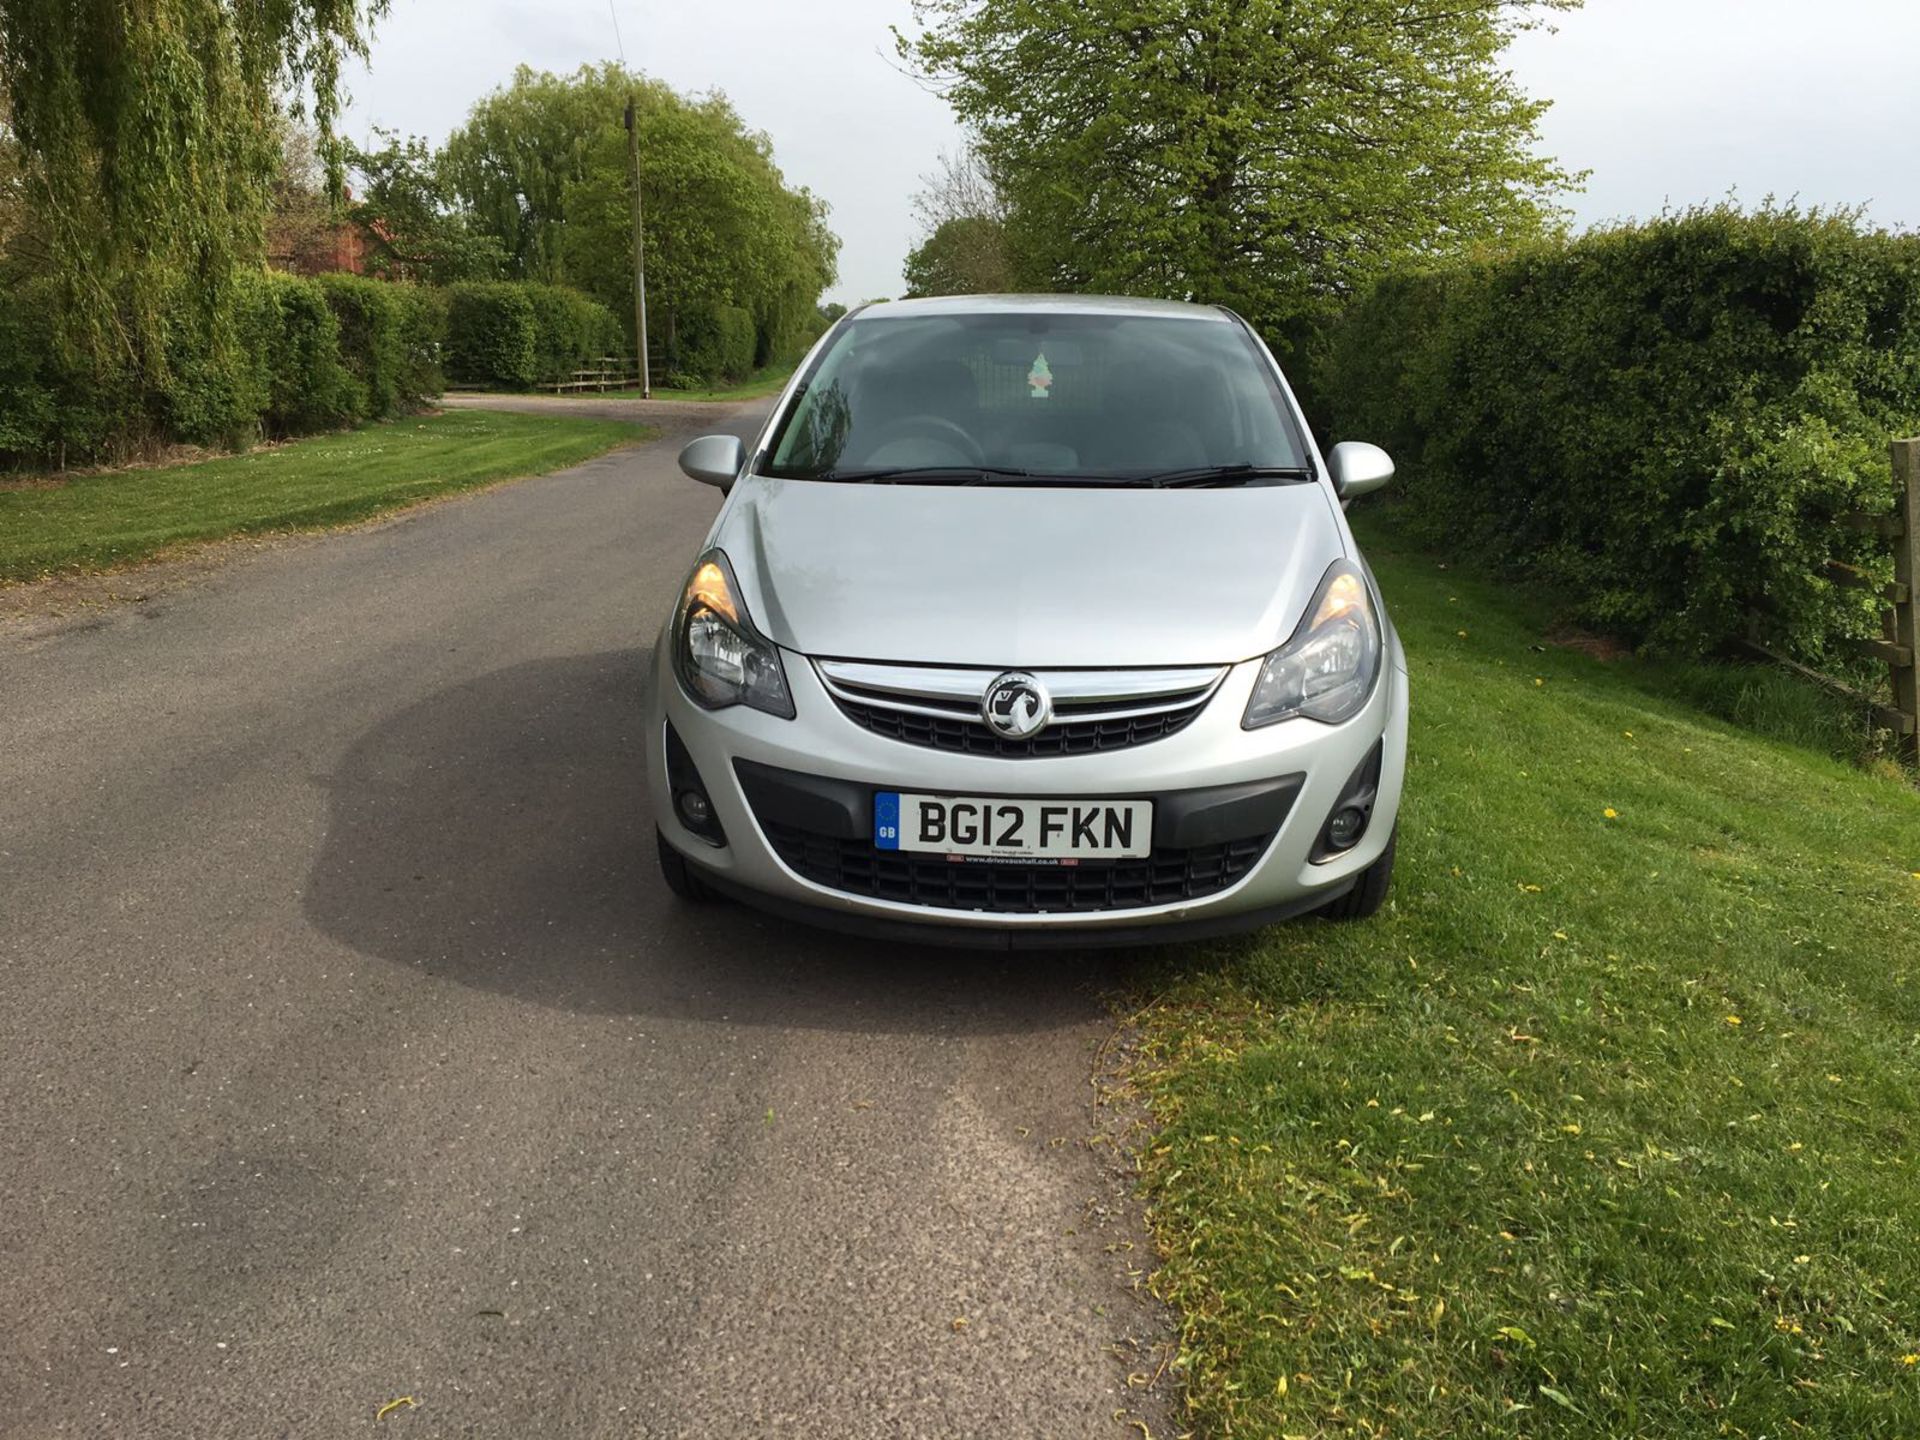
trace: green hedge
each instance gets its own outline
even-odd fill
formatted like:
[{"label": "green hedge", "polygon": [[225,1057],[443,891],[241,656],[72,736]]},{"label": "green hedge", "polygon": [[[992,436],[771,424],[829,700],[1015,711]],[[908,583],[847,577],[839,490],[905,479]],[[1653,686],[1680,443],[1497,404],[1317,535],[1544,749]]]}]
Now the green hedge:
[{"label": "green hedge", "polygon": [[164,333],[164,374],[157,380],[126,359],[115,364],[95,365],[61,344],[63,295],[51,278],[18,281],[0,296],[0,467],[58,465],[120,459],[166,443],[232,444],[251,437],[266,385],[250,357],[256,310],[254,294],[243,285],[228,327],[215,333],[192,306],[179,302],[168,307],[174,317]]},{"label": "green hedge", "polygon": [[[173,443],[236,447],[258,438],[290,436],[402,413],[440,394],[448,380],[515,390],[566,377],[589,362],[627,349],[619,319],[593,299],[565,287],[499,283],[459,285],[448,290],[342,274],[309,278],[259,271],[239,276],[216,330],[184,293],[169,308],[164,366],[137,368],[131,358],[102,366],[85,364],[59,344],[62,297],[49,279],[17,281],[0,294],[0,469],[117,461]],[[741,376],[752,366],[753,323],[745,311],[728,311],[717,321],[718,355]]]},{"label": "green hedge", "polygon": [[1877,634],[1877,603],[1822,578],[1830,558],[1887,574],[1885,546],[1837,527],[1836,514],[1891,507],[1888,439],[1920,430],[1920,237],[1863,231],[1850,217],[1717,208],[1393,280],[1354,301],[1319,345],[1308,384],[1322,398],[1335,437],[1379,441],[1401,462],[1396,499],[1418,537],[1443,549],[1473,554],[1566,595],[1581,620],[1661,649],[1698,652],[1746,632],[1748,613],[1759,613],[1762,638],[1814,660],[1825,658],[1836,636]]},{"label": "green hedge", "polygon": [[445,357],[449,315],[449,297],[444,289],[427,285],[399,284],[392,287],[399,298],[402,357],[400,392],[404,403],[418,406],[440,395],[446,389]]},{"label": "green hedge", "polygon": [[363,417],[364,392],[356,392],[354,377],[342,357],[340,324],[328,302],[327,289],[317,280],[281,274],[268,274],[258,295],[252,350],[265,371],[265,402],[260,411],[261,426],[269,436],[279,437],[336,427]]},{"label": "green hedge", "polygon": [[282,437],[384,417],[418,406],[445,388],[440,368],[447,309],[446,297],[432,289],[344,275],[303,278],[273,272],[240,276],[224,328],[212,329],[191,304],[174,304],[166,338],[164,379],[156,382],[127,363],[87,366],[56,343],[61,298],[50,281],[30,280],[12,287],[0,302],[0,466],[40,466],[120,460],[172,442],[234,447],[261,436]]},{"label": "green hedge", "polygon": [[455,285],[448,291],[447,368],[449,378],[456,383],[514,389],[529,388],[536,379],[536,350],[533,308],[526,286],[503,282],[480,282]]},{"label": "green hedge", "polygon": [[674,372],[702,383],[738,382],[748,377],[755,368],[758,330],[752,313],[742,308],[726,305],[688,307],[675,318],[676,353],[671,361]]},{"label": "green hedge", "polygon": [[0,455],[30,453],[38,450],[56,425],[56,397],[46,378],[39,314],[46,302],[44,296],[23,291],[7,299],[17,302],[0,305]]},{"label": "green hedge", "polygon": [[564,380],[588,364],[630,349],[618,320],[606,306],[578,291],[560,286],[528,284],[525,288],[533,309],[536,374],[540,381]]},{"label": "green hedge", "polygon": [[403,332],[404,303],[393,284],[350,274],[331,274],[318,277],[322,293],[339,326],[339,352],[352,384],[355,414],[382,415],[394,413],[400,407],[408,353]]},{"label": "green hedge", "polygon": [[619,322],[604,306],[575,290],[531,283],[491,282],[456,285],[448,292],[447,352],[449,376],[458,383],[508,389],[522,389],[567,378],[588,362],[625,348]]}]

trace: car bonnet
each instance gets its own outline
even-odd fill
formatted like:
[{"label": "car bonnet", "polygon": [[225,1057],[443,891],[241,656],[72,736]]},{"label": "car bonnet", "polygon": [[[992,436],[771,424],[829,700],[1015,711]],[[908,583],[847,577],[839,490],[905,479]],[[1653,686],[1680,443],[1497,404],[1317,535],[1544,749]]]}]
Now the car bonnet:
[{"label": "car bonnet", "polygon": [[734,567],[752,620],[776,644],[809,656],[982,667],[1120,667],[1238,662],[1265,653],[1288,639],[1329,565],[1344,553],[1343,531],[1329,490],[1317,483],[1202,489],[892,485],[787,480],[745,476],[714,535]]}]

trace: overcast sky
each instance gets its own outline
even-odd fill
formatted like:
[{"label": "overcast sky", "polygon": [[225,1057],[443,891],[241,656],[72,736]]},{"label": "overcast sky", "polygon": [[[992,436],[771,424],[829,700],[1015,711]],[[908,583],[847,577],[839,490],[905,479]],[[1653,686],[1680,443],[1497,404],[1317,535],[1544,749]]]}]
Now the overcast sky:
[{"label": "overcast sky", "polygon": [[[1544,125],[1545,148],[1572,168],[1592,171],[1586,192],[1571,201],[1579,222],[1641,216],[1735,193],[1747,204],[1770,194],[1823,205],[1868,203],[1870,217],[1885,225],[1920,229],[1920,0],[1589,0],[1586,10],[1558,18],[1558,33],[1524,36],[1509,59],[1527,90],[1556,102]],[[940,150],[958,144],[946,106],[895,69],[888,26],[910,20],[909,0],[727,0],[701,5],[665,0],[614,0],[629,63],[684,90],[724,89],[750,124],[769,133],[785,175],[828,199],[843,246],[836,299],[898,294],[901,261],[916,238],[909,199]],[[352,104],[344,126],[359,139],[373,123],[442,141],[477,97],[507,80],[518,63],[560,71],[616,55],[608,0],[395,0],[376,33],[370,71],[351,75]]]}]

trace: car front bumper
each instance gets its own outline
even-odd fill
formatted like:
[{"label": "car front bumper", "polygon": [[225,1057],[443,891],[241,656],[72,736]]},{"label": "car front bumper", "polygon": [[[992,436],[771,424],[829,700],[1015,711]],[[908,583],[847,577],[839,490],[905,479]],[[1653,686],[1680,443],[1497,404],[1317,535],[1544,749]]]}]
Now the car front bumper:
[{"label": "car front bumper", "polygon": [[[1361,714],[1337,727],[1299,719],[1248,732],[1240,724],[1261,661],[1236,664],[1193,723],[1173,735],[1132,747],[1084,755],[1020,758],[955,753],[906,743],[864,730],[840,710],[805,657],[783,655],[797,716],[789,721],[742,707],[707,712],[687,698],[672,670],[665,637],[655,649],[647,728],[649,799],[660,834],[718,889],[778,913],[867,934],[1001,948],[1140,944],[1248,929],[1312,910],[1343,895],[1385,849],[1396,820],[1405,767],[1408,694],[1404,657],[1394,637],[1379,681]],[[871,848],[871,794],[885,790],[973,796],[1156,800],[1155,844],[1207,840],[1248,808],[1230,809],[1237,798],[1285,789],[1285,806],[1267,805],[1277,827],[1267,839],[1261,821],[1246,825],[1264,842],[1255,858],[1241,853],[1232,881],[1206,894],[1154,903],[1047,912],[919,903],[848,891],[803,873],[793,848],[792,812],[770,815],[783,793],[795,787],[822,795],[800,821],[854,859]],[[1317,864],[1312,856],[1329,815],[1377,744],[1381,750],[1377,795],[1365,834],[1353,849]],[[676,810],[666,762],[669,726],[697,773],[726,841],[717,846],[688,828]],[[1182,813],[1203,815],[1177,835],[1166,826]]]}]

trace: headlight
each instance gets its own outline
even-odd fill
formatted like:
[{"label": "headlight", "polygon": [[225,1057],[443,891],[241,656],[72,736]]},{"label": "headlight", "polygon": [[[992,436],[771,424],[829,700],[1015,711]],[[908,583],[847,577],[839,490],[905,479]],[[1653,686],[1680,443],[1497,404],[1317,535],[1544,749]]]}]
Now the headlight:
[{"label": "headlight", "polygon": [[673,638],[675,670],[688,693],[699,705],[712,710],[742,704],[782,718],[793,719],[795,709],[778,648],[757,632],[739,599],[739,590],[725,555],[716,549],[701,557],[687,585],[675,619]]},{"label": "headlight", "polygon": [[1368,589],[1357,568],[1342,560],[1329,569],[1299,630],[1289,642],[1267,658],[1254,687],[1242,725],[1249,730],[1299,716],[1335,725],[1352,718],[1365,704],[1378,673],[1382,650],[1380,628]]}]

